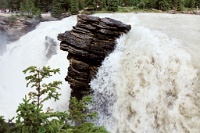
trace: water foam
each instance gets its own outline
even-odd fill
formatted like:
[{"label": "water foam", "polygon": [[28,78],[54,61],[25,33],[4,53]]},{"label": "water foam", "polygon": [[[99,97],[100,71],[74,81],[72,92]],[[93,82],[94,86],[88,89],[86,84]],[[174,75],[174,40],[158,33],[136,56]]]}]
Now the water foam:
[{"label": "water foam", "polygon": [[91,83],[91,85],[94,90],[95,109],[100,115],[100,119],[97,123],[105,126],[113,133],[147,133],[168,132],[174,133],[181,132],[191,132],[196,133],[200,131],[200,119],[199,106],[197,102],[200,98],[198,92],[197,82],[198,82],[197,70],[193,66],[190,54],[184,50],[176,39],[169,38],[168,36],[157,31],[150,30],[144,27],[132,26],[132,30],[126,35],[122,36],[119,40],[115,51],[106,58],[98,73],[96,78]]},{"label": "water foam", "polygon": [[[66,31],[64,30],[71,30],[76,23],[76,16],[72,16],[68,18],[61,21],[45,22],[39,24],[36,29],[23,36],[17,41],[11,44],[7,45],[7,50],[0,58],[0,89],[0,115],[4,116],[6,120],[15,116],[15,112],[18,106],[25,94],[26,94],[31,90],[26,88],[25,76],[22,72],[23,70],[32,65],[40,67],[45,66],[43,65],[49,66],[52,68],[60,68],[61,72],[61,75],[56,75],[52,78],[47,80],[51,81],[54,80],[60,80],[64,84],[60,87],[63,89],[59,92],[63,94],[61,98],[57,103],[51,102],[45,103],[45,107],[49,106],[51,107],[53,106],[55,110],[66,110],[68,107],[68,103],[70,92],[70,86],[66,83],[64,79],[67,73],[67,68],[69,64],[66,58],[67,53],[59,50],[59,42],[57,39],[57,35]],[[53,44],[52,50],[54,53],[49,56],[45,55],[48,53],[52,53],[50,47],[46,47],[48,39],[45,41],[47,34]]]},{"label": "water foam", "polygon": [[[105,59],[95,79],[91,82],[91,86],[95,91],[94,95],[95,105],[94,110],[100,113],[100,118],[97,123],[105,126],[113,133],[130,133],[135,132],[139,133],[174,132],[199,132],[200,124],[199,118],[200,96],[199,91],[197,71],[196,66],[200,57],[198,53],[199,49],[199,25],[199,19],[193,15],[177,17],[180,15],[152,14],[96,14],[96,16],[105,17],[110,17],[132,25],[132,29],[130,33],[121,37],[114,52]],[[76,22],[76,16],[72,16],[61,21],[41,23],[35,30],[22,37],[20,40],[11,44],[7,48],[7,52],[0,56],[0,115],[4,115],[6,119],[10,118],[15,115],[15,111],[19,103],[29,89],[25,89],[26,82],[23,75],[22,70],[31,65],[41,66],[45,65],[49,65],[53,68],[61,68],[61,75],[57,75],[51,80],[62,80],[63,84],[61,92],[62,94],[61,100],[57,103],[50,102],[45,106],[53,105],[56,110],[66,110],[70,93],[69,85],[64,81],[67,71],[68,62],[66,60],[66,53],[61,51],[54,51],[49,58],[46,57],[45,38],[48,35],[54,42],[59,43],[56,38],[58,33],[62,33],[66,30],[70,30]],[[193,33],[193,38],[187,39],[185,32]],[[185,20],[192,20],[189,26]],[[191,58],[197,57],[195,63]],[[181,39],[183,39],[184,47],[182,45]],[[163,18],[165,23],[160,26],[159,24],[163,23]],[[182,27],[180,22],[185,22]],[[177,19],[179,26],[175,23]],[[178,27],[178,31],[174,32]],[[194,56],[190,56],[191,52]],[[180,40],[173,39],[174,37]],[[54,45],[59,50],[58,46]]]}]

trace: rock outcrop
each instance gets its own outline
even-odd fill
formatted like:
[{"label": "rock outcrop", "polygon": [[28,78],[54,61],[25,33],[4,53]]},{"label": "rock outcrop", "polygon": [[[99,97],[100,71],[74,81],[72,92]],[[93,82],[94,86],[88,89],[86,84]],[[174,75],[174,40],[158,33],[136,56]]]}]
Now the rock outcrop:
[{"label": "rock outcrop", "polygon": [[60,45],[52,38],[48,36],[46,36],[45,39],[45,49],[46,53],[45,54],[48,59],[50,59],[53,55],[57,54],[57,48],[58,50],[57,46]]},{"label": "rock outcrop", "polygon": [[61,41],[60,45],[60,49],[69,52],[67,59],[70,61],[70,65],[68,69],[68,74],[65,80],[68,81],[72,90],[71,96],[75,96],[77,99],[81,99],[85,95],[91,93],[89,84],[92,78],[96,75],[98,68],[101,64],[105,57],[114,50],[116,43],[116,39],[121,35],[128,32],[131,28],[131,26],[110,18],[101,18],[92,16],[82,15],[78,15],[78,21],[71,31],[67,31],[64,33],[58,35],[58,40]]},{"label": "rock outcrop", "polygon": [[39,24],[39,20],[23,18],[23,17],[14,16],[6,17],[2,17],[1,15],[0,20],[0,50],[0,54],[4,52],[5,52],[6,48],[6,44],[10,43],[17,40],[22,36],[32,30]]}]

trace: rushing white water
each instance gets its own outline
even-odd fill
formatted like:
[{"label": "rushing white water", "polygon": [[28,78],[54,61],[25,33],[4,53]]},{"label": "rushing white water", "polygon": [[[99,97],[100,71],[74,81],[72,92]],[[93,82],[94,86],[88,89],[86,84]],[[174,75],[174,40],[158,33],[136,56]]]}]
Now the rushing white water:
[{"label": "rushing white water", "polygon": [[[97,74],[96,78],[91,81],[91,86],[94,91],[94,104],[93,109],[99,113],[99,119],[97,123],[105,126],[113,133],[188,133],[199,133],[200,129],[200,102],[199,85],[200,53],[200,17],[195,15],[153,14],[138,14],[131,13],[127,14],[98,14],[95,16],[106,17],[110,17],[121,21],[127,24],[131,24],[132,28],[130,32],[117,40],[118,43],[115,50],[105,59]],[[67,53],[59,50],[58,42],[56,38],[57,34],[71,29],[76,23],[76,15],[60,21],[41,23],[35,30],[20,38],[20,40],[10,44],[7,48],[7,52],[2,56],[0,56],[0,115],[4,115],[6,119],[10,118],[15,115],[15,111],[19,103],[24,96],[29,90],[25,88],[26,81],[24,79],[25,75],[21,72],[30,65],[34,65],[38,66],[49,65],[53,68],[61,68],[61,75],[57,75],[53,80],[62,80],[63,84],[61,92],[62,96],[61,100],[57,103],[47,103],[46,106],[53,106],[58,110],[63,110],[67,109],[70,90],[69,85],[63,80],[66,75],[68,63],[66,59]]]},{"label": "rushing white water", "polygon": [[121,37],[114,52],[105,59],[96,77],[91,83],[91,85],[94,90],[95,107],[92,107],[100,114],[100,118],[97,124],[104,125],[113,133],[182,133],[200,133],[200,108],[199,77],[198,73],[199,69],[199,65],[196,61],[199,59],[200,41],[200,17],[196,16],[160,14],[117,14],[115,15],[110,15],[109,17],[117,18],[124,22],[132,25],[132,29],[128,34]]},{"label": "rushing white water", "polygon": [[68,102],[70,93],[70,89],[68,84],[66,83],[64,79],[67,73],[68,62],[66,58],[68,53],[59,50],[59,42],[57,39],[57,35],[66,31],[67,30],[71,30],[76,23],[76,16],[72,16],[67,19],[63,19],[62,21],[46,22],[40,23],[35,30],[23,36],[17,41],[11,44],[7,45],[7,50],[0,58],[0,115],[4,116],[7,120],[15,116],[15,112],[18,106],[25,94],[30,91],[26,86],[25,76],[22,71],[28,67],[34,65],[40,67],[44,66],[49,66],[52,68],[60,68],[61,72],[61,75],[56,75],[48,80],[59,80],[63,83],[61,87],[62,89],[60,92],[62,93],[61,100],[56,103],[52,102],[46,103],[46,107],[50,107],[54,106],[54,109],[59,110],[66,110],[68,107]]}]

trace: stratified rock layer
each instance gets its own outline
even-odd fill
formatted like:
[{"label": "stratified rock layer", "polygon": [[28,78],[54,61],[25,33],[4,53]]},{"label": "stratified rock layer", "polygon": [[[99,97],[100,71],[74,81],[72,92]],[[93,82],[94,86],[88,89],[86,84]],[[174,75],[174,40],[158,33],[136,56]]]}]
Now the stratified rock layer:
[{"label": "stratified rock layer", "polygon": [[60,47],[61,50],[70,52],[67,57],[70,62],[70,65],[68,69],[68,74],[66,78],[65,78],[69,83],[72,90],[71,96],[75,96],[77,99],[81,99],[85,95],[91,93],[90,89],[89,84],[92,78],[96,75],[98,68],[101,64],[105,57],[114,50],[116,44],[116,40],[121,34],[126,33],[131,29],[131,26],[110,18],[101,18],[92,16],[82,15],[78,15],[78,21],[71,31],[67,31],[64,33],[58,35],[58,40],[62,41],[61,42]]}]

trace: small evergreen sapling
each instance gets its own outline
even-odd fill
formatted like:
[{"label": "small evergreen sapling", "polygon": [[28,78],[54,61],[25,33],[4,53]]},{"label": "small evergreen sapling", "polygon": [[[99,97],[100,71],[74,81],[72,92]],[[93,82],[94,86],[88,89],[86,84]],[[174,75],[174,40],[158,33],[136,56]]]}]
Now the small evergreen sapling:
[{"label": "small evergreen sapling", "polygon": [[60,89],[59,86],[61,83],[61,81],[54,81],[51,83],[43,83],[43,79],[51,77],[53,73],[54,74],[59,73],[59,69],[50,69],[50,67],[44,67],[41,69],[36,68],[38,67],[32,66],[27,68],[27,69],[23,71],[26,74],[28,72],[31,74],[25,78],[28,82],[26,87],[30,86],[35,89],[35,91],[31,91],[28,95],[28,97],[23,98],[23,103],[22,103],[18,106],[17,113],[17,117],[16,126],[19,132],[25,132],[29,133],[36,132],[45,132],[49,130],[53,130],[54,129],[49,129],[49,125],[53,126],[50,120],[48,119],[52,118],[56,118],[56,120],[63,121],[63,119],[67,116],[67,112],[53,112],[49,111],[45,112],[43,110],[43,103],[46,101],[51,99],[58,100],[60,95],[57,91],[57,89]]},{"label": "small evergreen sapling", "polygon": [[45,113],[43,110],[43,106],[44,102],[51,99],[58,100],[60,95],[57,91],[57,89],[60,89],[59,86],[62,83],[59,81],[54,81],[48,84],[43,82],[45,78],[48,78],[55,74],[59,73],[59,69],[50,69],[50,67],[43,67],[41,70],[34,66],[32,66],[23,71],[26,75],[29,71],[30,75],[26,77],[27,82],[27,87],[31,85],[31,88],[34,88],[34,91],[31,91],[28,95],[23,98],[23,102],[18,106],[17,113],[17,118],[15,126],[15,131],[12,133],[108,133],[104,127],[99,127],[90,122],[86,121],[90,119],[96,118],[97,114],[95,112],[89,113],[87,105],[92,102],[92,97],[88,96],[79,101],[75,98],[70,99],[70,108],[68,112],[54,112],[49,108]]}]

